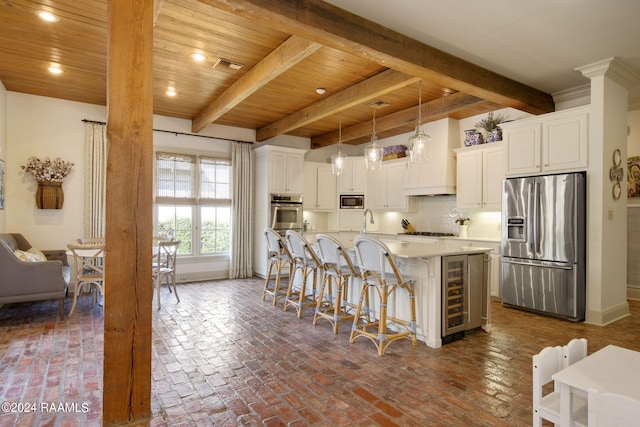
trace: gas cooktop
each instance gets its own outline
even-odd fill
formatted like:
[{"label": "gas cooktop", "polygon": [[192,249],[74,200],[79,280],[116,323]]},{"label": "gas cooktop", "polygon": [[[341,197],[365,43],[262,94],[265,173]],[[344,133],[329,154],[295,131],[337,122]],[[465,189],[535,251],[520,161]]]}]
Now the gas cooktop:
[{"label": "gas cooktop", "polygon": [[408,232],[400,233],[398,234],[405,235],[413,235],[422,236],[441,237],[448,237],[455,236],[455,234],[453,233],[440,232],[420,231],[417,231],[413,232]]}]

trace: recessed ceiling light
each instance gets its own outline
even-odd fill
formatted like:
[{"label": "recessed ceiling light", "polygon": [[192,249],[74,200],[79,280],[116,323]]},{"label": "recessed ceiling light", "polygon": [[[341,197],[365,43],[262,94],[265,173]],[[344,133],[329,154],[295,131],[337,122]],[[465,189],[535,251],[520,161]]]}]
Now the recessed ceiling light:
[{"label": "recessed ceiling light", "polygon": [[63,71],[60,67],[59,65],[55,64],[48,66],[48,71],[52,74],[58,75],[63,73]]},{"label": "recessed ceiling light", "polygon": [[191,57],[194,61],[199,62],[203,62],[207,59],[206,55],[201,52],[193,52],[192,54],[191,52]]},{"label": "recessed ceiling light", "polygon": [[315,90],[317,94],[322,95],[326,93],[326,89],[324,88],[318,87],[320,88],[316,88],[316,90]]},{"label": "recessed ceiling light", "polygon": [[54,14],[48,11],[42,10],[36,10],[35,13],[38,16],[43,20],[44,20],[48,22],[56,22],[60,21],[60,18]]},{"label": "recessed ceiling light", "polygon": [[177,93],[175,89],[175,87],[171,86],[170,85],[167,89],[166,94],[171,97],[173,97],[177,95]]}]

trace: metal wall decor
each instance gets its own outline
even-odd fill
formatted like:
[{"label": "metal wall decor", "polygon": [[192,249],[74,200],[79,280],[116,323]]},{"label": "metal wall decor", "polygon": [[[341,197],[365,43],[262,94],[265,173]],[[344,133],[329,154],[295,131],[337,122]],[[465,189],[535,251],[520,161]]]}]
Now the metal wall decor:
[{"label": "metal wall decor", "polygon": [[621,165],[621,153],[620,149],[615,149],[613,153],[613,165],[610,169],[610,178],[612,182],[614,182],[613,186],[612,193],[614,200],[618,200],[621,196],[622,191],[620,182],[621,182],[624,176],[624,171]]}]

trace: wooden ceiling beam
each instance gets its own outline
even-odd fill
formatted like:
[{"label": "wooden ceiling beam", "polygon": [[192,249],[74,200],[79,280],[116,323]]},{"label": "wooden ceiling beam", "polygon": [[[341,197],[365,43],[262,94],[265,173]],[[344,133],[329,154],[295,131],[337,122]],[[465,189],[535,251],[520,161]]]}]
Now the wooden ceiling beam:
[{"label": "wooden ceiling beam", "polygon": [[349,87],[280,120],[257,130],[256,135],[256,141],[260,142],[275,136],[286,133],[342,111],[419,81],[421,79],[393,70],[389,69],[359,83]]},{"label": "wooden ceiling beam", "polygon": [[554,111],[555,106],[551,95],[498,74],[413,39],[320,0],[198,0],[201,2],[250,19],[255,22],[275,28],[281,28],[290,33],[357,56],[422,79],[429,80],[448,88],[473,95],[506,107],[512,107],[534,114],[540,114]]},{"label": "wooden ceiling beam", "polygon": [[[422,104],[422,123],[426,123],[448,117],[448,115],[461,109],[482,104],[488,102],[480,98],[463,93],[459,92]],[[407,109],[376,118],[376,131],[380,132],[416,123],[418,119],[418,105]],[[365,122],[346,128],[342,129],[342,142],[348,144],[352,140],[355,145],[362,142],[358,139],[370,135],[372,131],[372,122]],[[338,131],[311,138],[311,148],[314,149],[338,143]]]},{"label": "wooden ceiling beam", "polygon": [[249,96],[287,70],[319,49],[321,45],[296,36],[291,36],[239,79],[194,118],[192,122],[192,132],[196,133],[200,131],[237,105]]}]

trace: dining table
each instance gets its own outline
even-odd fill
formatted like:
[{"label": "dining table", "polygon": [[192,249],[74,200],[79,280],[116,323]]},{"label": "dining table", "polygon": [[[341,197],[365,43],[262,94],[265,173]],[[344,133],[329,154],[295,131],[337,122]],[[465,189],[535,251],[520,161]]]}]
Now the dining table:
[{"label": "dining table", "polygon": [[588,397],[589,389],[594,389],[601,393],[614,393],[634,398],[640,400],[640,352],[613,345],[608,345],[603,348],[552,375],[556,390],[560,390],[560,406],[561,426],[573,426],[572,394]]}]

